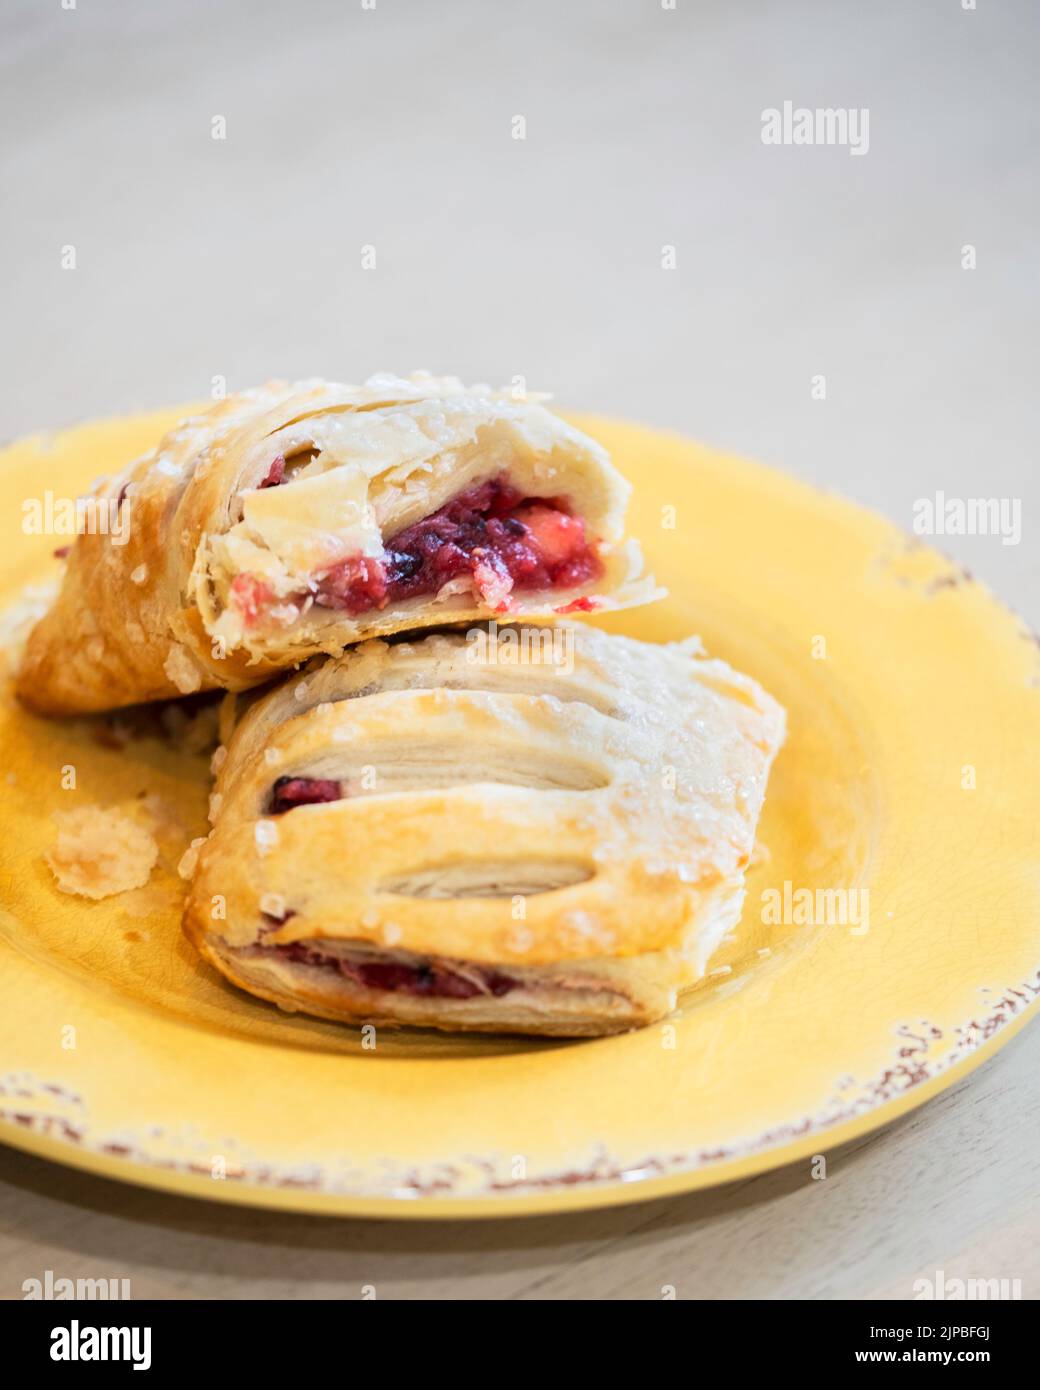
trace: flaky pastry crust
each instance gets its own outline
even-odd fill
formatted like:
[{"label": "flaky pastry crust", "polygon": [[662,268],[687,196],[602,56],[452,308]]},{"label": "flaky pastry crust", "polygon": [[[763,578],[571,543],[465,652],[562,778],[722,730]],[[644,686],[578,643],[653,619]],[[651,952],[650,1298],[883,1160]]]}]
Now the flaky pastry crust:
[{"label": "flaky pastry crust", "polygon": [[784,712],[756,682],[703,655],[697,642],[657,646],[562,622],[551,627],[485,625],[408,640],[370,641],[336,659],[317,661],[250,705],[218,759],[212,833],[199,850],[185,916],[185,930],[206,958],[236,984],[280,1005],[335,1019],[581,1037],[621,1031],[665,1016],[740,916],[744,878],[771,763],[784,735]]},{"label": "flaky pastry crust", "polygon": [[[654,596],[635,543],[622,540],[628,488],[599,445],[549,412],[537,401],[418,373],[407,379],[378,375],[360,388],[322,382],[274,383],[238,394],[181,423],[152,451],[97,487],[93,498],[127,522],[114,537],[99,530],[77,536],[57,603],[30,634],[18,691],[27,705],[48,715],[85,712],[215,688],[245,690],[322,652],[334,653],[365,638],[449,622],[619,606]],[[580,520],[595,556],[595,573],[568,567],[553,550],[561,578],[550,587],[525,587],[492,565],[423,594],[379,590],[385,543],[437,513],[462,494],[496,480],[519,498],[541,500]]]}]

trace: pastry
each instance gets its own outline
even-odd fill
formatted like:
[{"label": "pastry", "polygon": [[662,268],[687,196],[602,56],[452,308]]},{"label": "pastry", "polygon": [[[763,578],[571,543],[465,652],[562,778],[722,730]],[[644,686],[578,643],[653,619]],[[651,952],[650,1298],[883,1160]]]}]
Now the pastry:
[{"label": "pastry", "polygon": [[499,626],[365,643],[336,658],[317,661],[254,701],[218,754],[211,836],[191,851],[185,930],[204,956],[235,984],[283,1007],[339,1020],[466,1030],[586,1037],[623,1031],[668,1015],[681,989],[699,979],[722,936],[736,924],[770,765],[784,736],[784,711],[753,680],[703,655],[696,641],[658,647],[577,624]]},{"label": "pastry", "polygon": [[57,602],[29,637],[18,690],[28,706],[50,715],[91,711],[213,688],[243,690],[316,655],[394,631],[503,615],[549,616],[641,602],[655,595],[634,542],[622,541],[628,487],[599,445],[532,400],[418,373],[409,379],[376,375],[362,389],[320,382],[274,383],[233,396],[175,428],[153,451],[98,487],[93,502],[114,523],[77,536]]}]

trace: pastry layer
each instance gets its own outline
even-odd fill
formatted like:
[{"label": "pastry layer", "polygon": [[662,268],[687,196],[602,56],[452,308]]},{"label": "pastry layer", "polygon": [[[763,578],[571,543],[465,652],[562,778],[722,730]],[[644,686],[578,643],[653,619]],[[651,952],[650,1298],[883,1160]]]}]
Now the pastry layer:
[{"label": "pastry layer", "polygon": [[643,602],[655,594],[636,546],[623,536],[628,487],[597,444],[532,400],[419,374],[410,378],[376,376],[360,389],[323,382],[275,383],[227,399],[176,428],[148,455],[99,485],[96,495],[118,509],[121,525],[112,532],[77,536],[57,603],[30,636],[19,687],[23,700],[46,714],[87,711],[214,688],[245,689],[303,661],[377,635],[499,615],[550,615]]},{"label": "pastry layer", "polygon": [[739,916],[743,882],[770,765],[783,736],[783,712],[755,682],[701,656],[695,643],[657,647],[570,624],[541,628],[490,625],[413,640],[377,641],[308,668],[250,706],[219,763],[211,835],[199,854],[186,914],[186,929],[209,959],[237,983],[279,1003],[328,1016],[464,1028],[584,1035],[635,1026],[668,1013],[679,991],[700,977],[719,940]]}]

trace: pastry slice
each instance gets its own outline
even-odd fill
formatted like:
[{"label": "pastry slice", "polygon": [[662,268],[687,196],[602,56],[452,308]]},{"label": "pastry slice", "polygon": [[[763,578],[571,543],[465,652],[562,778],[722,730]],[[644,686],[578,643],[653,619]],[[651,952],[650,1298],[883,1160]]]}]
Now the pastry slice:
[{"label": "pastry slice", "polygon": [[492,625],[411,640],[374,641],[312,666],[254,702],[219,755],[211,835],[190,853],[186,931],[203,955],[235,984],[283,1007],[331,1019],[491,1032],[583,1036],[621,1032],[666,1016],[740,916],[744,880],[771,763],[784,735],[784,712],[753,680],[701,655],[697,641],[658,647],[567,622],[549,627]]},{"label": "pastry slice", "polygon": [[628,488],[600,446],[534,401],[419,373],[408,379],[377,375],[360,389],[321,382],[275,383],[240,394],[181,424],[151,453],[100,485],[93,501],[113,522],[77,537],[57,603],[30,636],[19,687],[23,700],[38,711],[55,714],[93,711],[212,688],[243,689],[312,657],[374,636],[461,620],[588,611],[644,601],[655,594],[634,543],[622,540]]}]

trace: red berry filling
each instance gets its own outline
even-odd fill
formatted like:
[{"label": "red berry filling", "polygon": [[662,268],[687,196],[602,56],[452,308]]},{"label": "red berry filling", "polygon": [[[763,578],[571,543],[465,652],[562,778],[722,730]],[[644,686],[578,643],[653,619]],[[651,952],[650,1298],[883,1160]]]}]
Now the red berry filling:
[{"label": "red berry filling", "polygon": [[332,802],[342,798],[341,783],[334,779],[320,779],[304,777],[279,777],[273,785],[270,814],[282,814],[299,805]]},{"label": "red berry filling", "polygon": [[257,486],[261,489],[274,486],[279,486],[285,482],[286,459],[280,454],[273,460],[265,477]]},{"label": "red berry filling", "polygon": [[345,978],[373,990],[431,997],[471,998],[488,992],[495,997],[502,997],[521,985],[519,981],[494,969],[469,967],[465,975],[456,972],[446,962],[434,961],[413,965],[395,961],[375,962],[354,960],[323,952],[306,942],[296,942],[274,948],[289,960],[307,965],[335,968]]},{"label": "red berry filling", "polygon": [[397,533],[387,542],[381,561],[355,556],[336,566],[317,581],[316,604],[357,614],[395,602],[438,592],[444,585],[461,576],[471,576],[483,600],[497,612],[507,612],[512,589],[573,588],[599,576],[602,568],[594,546],[587,540],[583,520],[570,514],[559,499],[529,499],[502,479],[494,479],[466,491],[429,516]]},{"label": "red berry filling", "polygon": [[249,573],[238,573],[231,585],[231,595],[247,626],[253,626],[273,596],[269,585],[264,581]]},{"label": "red berry filling", "polygon": [[378,559],[357,555],[338,564],[319,581],[315,602],[321,606],[346,610],[353,614],[384,606],[387,592],[386,574],[383,563]]}]

